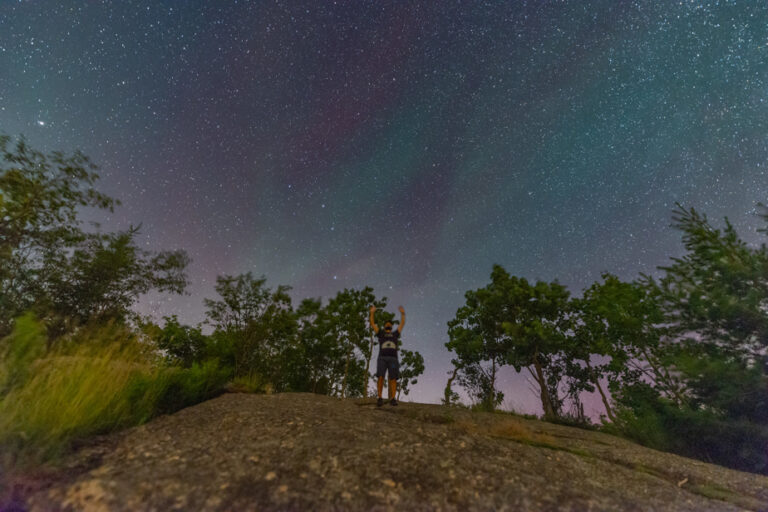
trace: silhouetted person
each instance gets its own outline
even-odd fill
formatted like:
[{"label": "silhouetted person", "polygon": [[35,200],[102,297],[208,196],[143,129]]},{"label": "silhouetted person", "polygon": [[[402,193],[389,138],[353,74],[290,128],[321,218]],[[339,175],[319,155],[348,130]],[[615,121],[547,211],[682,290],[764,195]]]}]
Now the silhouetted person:
[{"label": "silhouetted person", "polygon": [[390,404],[394,406],[399,404],[396,399],[397,380],[399,376],[399,366],[398,349],[400,342],[400,336],[405,323],[405,312],[402,306],[398,308],[401,314],[401,320],[397,330],[393,330],[393,325],[391,321],[385,322],[383,330],[379,329],[374,320],[375,306],[370,306],[370,324],[378,338],[380,348],[377,360],[377,370],[376,374],[378,378],[377,385],[378,397],[377,406],[383,405],[384,401],[382,396],[385,374],[388,374],[389,382],[389,392]]}]

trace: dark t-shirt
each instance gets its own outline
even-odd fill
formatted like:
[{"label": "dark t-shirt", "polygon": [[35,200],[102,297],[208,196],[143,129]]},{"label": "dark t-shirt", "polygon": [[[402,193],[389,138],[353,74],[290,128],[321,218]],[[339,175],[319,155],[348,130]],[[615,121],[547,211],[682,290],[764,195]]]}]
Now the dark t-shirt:
[{"label": "dark t-shirt", "polygon": [[379,330],[377,335],[380,346],[379,356],[391,356],[398,357],[398,349],[400,337],[400,332],[394,328],[388,334],[383,328]]}]

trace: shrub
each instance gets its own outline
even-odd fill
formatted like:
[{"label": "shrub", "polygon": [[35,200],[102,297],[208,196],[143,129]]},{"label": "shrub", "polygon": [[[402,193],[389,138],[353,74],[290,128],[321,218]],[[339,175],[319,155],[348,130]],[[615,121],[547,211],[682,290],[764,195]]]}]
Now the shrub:
[{"label": "shrub", "polygon": [[620,408],[616,424],[603,430],[625,436],[647,446],[657,449],[667,451],[744,471],[768,474],[768,454],[765,449],[768,444],[768,427],[747,420],[728,418],[709,410],[701,409],[680,408],[662,399],[656,399],[640,406],[636,405],[634,409]]},{"label": "shrub", "polygon": [[251,374],[234,378],[229,390],[233,392],[254,393],[264,393],[269,394],[273,392],[273,387],[271,383],[261,375],[257,373],[253,373]]},{"label": "shrub", "polygon": [[125,327],[111,325],[97,329],[82,331],[48,350],[44,328],[30,316],[18,319],[13,333],[0,342],[0,382],[3,386],[0,396],[0,453],[4,454],[3,466],[24,466],[52,460],[67,450],[74,440],[142,423],[159,414],[168,413],[209,398],[222,391],[227,377],[215,361],[187,369],[159,366],[150,350]]}]

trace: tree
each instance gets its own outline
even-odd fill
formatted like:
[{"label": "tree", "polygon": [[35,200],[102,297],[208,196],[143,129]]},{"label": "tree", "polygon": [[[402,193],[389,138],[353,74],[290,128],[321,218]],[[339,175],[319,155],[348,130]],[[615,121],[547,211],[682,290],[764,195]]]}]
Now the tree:
[{"label": "tree", "polygon": [[47,274],[50,270],[45,258],[54,255],[65,256],[67,250],[83,241],[84,235],[78,215],[78,207],[92,207],[112,210],[116,202],[93,188],[98,176],[95,167],[86,156],[78,152],[70,157],[58,152],[47,155],[30,148],[22,137],[12,146],[10,137],[0,134],[0,151],[2,155],[0,166],[0,335],[8,333],[13,319],[23,311],[28,309],[44,294]]},{"label": "tree", "polygon": [[342,385],[345,367],[346,346],[338,337],[333,325],[334,319],[320,299],[304,299],[297,310],[299,330],[297,337],[296,355],[292,359],[295,370],[292,374],[294,379],[302,380],[306,379],[306,391],[328,395],[337,394]]},{"label": "tree", "polygon": [[502,326],[509,340],[506,361],[519,372],[525,367],[533,377],[538,387],[544,415],[548,418],[558,417],[562,401],[559,397],[558,390],[563,369],[558,363],[557,355],[562,352],[565,342],[565,331],[569,328],[567,310],[569,294],[566,288],[555,281],[550,283],[538,281],[532,286],[526,279],[510,276],[501,266],[495,266],[492,273],[492,287],[503,305],[504,319]]},{"label": "tree", "polygon": [[681,231],[686,254],[661,269],[664,274],[658,279],[642,276],[648,295],[660,308],[667,339],[656,347],[652,377],[621,387],[616,396],[620,426],[625,434],[660,448],[745,470],[768,472],[768,455],[765,451],[768,435],[768,401],[765,355],[768,344],[768,254],[764,245],[754,248],[743,242],[726,218],[724,230],[714,228],[704,215],[695,210],[677,205],[672,225]]},{"label": "tree", "polygon": [[709,410],[727,418],[743,418],[768,425],[768,400],[765,392],[766,370],[765,363],[768,346],[768,251],[764,245],[752,249],[740,238],[726,217],[723,231],[713,227],[705,216],[692,208],[686,209],[678,204],[673,217],[673,226],[681,231],[686,253],[682,258],[673,258],[673,264],[661,268],[665,274],[657,281],[647,277],[647,285],[655,293],[664,313],[664,319],[678,342],[667,350],[665,362],[685,385],[687,405],[695,410]]},{"label": "tree", "polygon": [[410,386],[418,383],[417,379],[424,371],[424,360],[422,356],[419,352],[402,349],[401,352],[399,383],[397,393],[397,399],[399,400],[401,392],[408,396],[410,390]]},{"label": "tree", "polygon": [[236,276],[225,275],[217,277],[215,289],[220,296],[219,300],[205,299],[207,322],[215,328],[212,337],[213,350],[228,364],[232,367],[235,377],[246,376],[250,378],[257,374],[269,380],[280,390],[282,352],[288,345],[297,328],[296,319],[291,303],[288,286],[279,285],[274,291],[266,286],[266,277],[254,278],[250,272]]},{"label": "tree", "polygon": [[682,240],[687,252],[682,258],[673,258],[672,265],[660,268],[666,274],[658,282],[648,279],[650,285],[654,287],[666,313],[665,320],[675,327],[678,335],[696,332],[702,342],[715,344],[740,356],[759,356],[768,344],[768,251],[764,244],[758,248],[750,248],[740,238],[726,217],[723,231],[714,228],[704,215],[692,208],[686,209],[678,204],[673,216],[673,226],[682,232]]},{"label": "tree", "polygon": [[444,395],[440,402],[444,405],[453,405],[459,403],[459,395],[452,388],[452,384],[456,379],[458,375],[459,367],[459,363],[456,359],[452,360],[453,369],[449,372],[450,376],[448,380],[444,389]]},{"label": "tree", "polygon": [[[53,323],[60,334],[69,330],[68,324],[79,325],[94,320],[111,318],[123,319],[141,295],[153,289],[160,291],[180,294],[184,292],[187,284],[186,268],[189,260],[184,251],[163,251],[154,253],[137,248],[134,239],[139,229],[131,227],[130,231],[89,236],[73,250],[71,256],[63,257],[55,264],[49,262],[46,289],[46,308],[53,319],[59,322],[49,321],[49,332]],[[40,298],[37,304],[44,304]]]},{"label": "tree", "polygon": [[459,370],[457,376],[460,384],[466,387],[475,398],[488,410],[494,410],[503,398],[503,394],[496,390],[496,381],[498,370],[505,363],[509,345],[509,339],[503,327],[505,316],[504,305],[498,289],[492,283],[486,287],[465,293],[466,304],[458,309],[455,318],[448,322],[449,341],[445,344],[447,348],[456,354],[454,364]]},{"label": "tree", "polygon": [[0,335],[9,332],[13,319],[25,310],[35,309],[39,316],[47,320],[50,335],[62,334],[75,325],[106,317],[122,319],[141,294],[153,289],[181,294],[186,285],[185,269],[189,259],[183,251],[164,252],[156,254],[137,249],[133,240],[138,231],[132,228],[123,233],[105,234],[94,231],[85,231],[78,215],[81,208],[94,208],[112,211],[118,202],[96,190],[97,168],[83,153],[75,152],[71,157],[57,151],[47,155],[29,148],[22,137],[12,146],[9,136],[0,136],[0,301]]},{"label": "tree", "polygon": [[[348,389],[349,371],[360,364],[360,372],[364,372],[362,362],[364,360],[370,360],[372,350],[367,337],[369,327],[367,323],[369,306],[378,302],[371,287],[366,287],[361,290],[345,289],[331,299],[326,307],[331,329],[339,343],[344,346],[345,355],[344,360],[344,375],[342,380],[341,387],[338,391],[339,395],[345,397],[349,395]],[[356,379],[355,386],[350,388],[353,395],[365,395],[368,378],[366,374],[360,383]],[[358,359],[358,353],[362,359]]]},{"label": "tree", "polygon": [[185,368],[189,368],[195,363],[201,363],[207,356],[206,346],[207,338],[202,332],[199,326],[195,327],[180,324],[177,315],[163,317],[166,324],[153,335],[158,347],[165,355],[171,364]]},{"label": "tree", "polygon": [[570,305],[572,318],[570,335],[567,340],[566,352],[569,362],[567,373],[577,381],[581,390],[589,391],[598,390],[610,421],[615,421],[616,417],[608,395],[601,383],[601,379],[607,379],[609,391],[620,394],[621,389],[636,383],[642,377],[649,379],[673,398],[681,396],[677,384],[661,363],[665,332],[661,325],[663,318],[660,308],[647,288],[640,283],[623,282],[615,276],[605,272],[602,283],[597,282],[585,291],[581,298],[572,300]]}]

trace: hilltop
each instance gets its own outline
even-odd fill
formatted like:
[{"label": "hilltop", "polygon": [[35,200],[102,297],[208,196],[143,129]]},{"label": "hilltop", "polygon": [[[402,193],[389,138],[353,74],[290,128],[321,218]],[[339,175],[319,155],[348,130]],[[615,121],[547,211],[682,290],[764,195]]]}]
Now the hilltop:
[{"label": "hilltop", "polygon": [[481,413],[436,405],[409,403],[378,409],[371,399],[341,400],[314,394],[227,394],[84,446],[68,458],[46,485],[28,494],[26,507],[30,510],[525,510],[660,510],[683,511],[765,510],[768,506],[768,478],[652,450],[606,434],[531,420],[504,413]]}]

